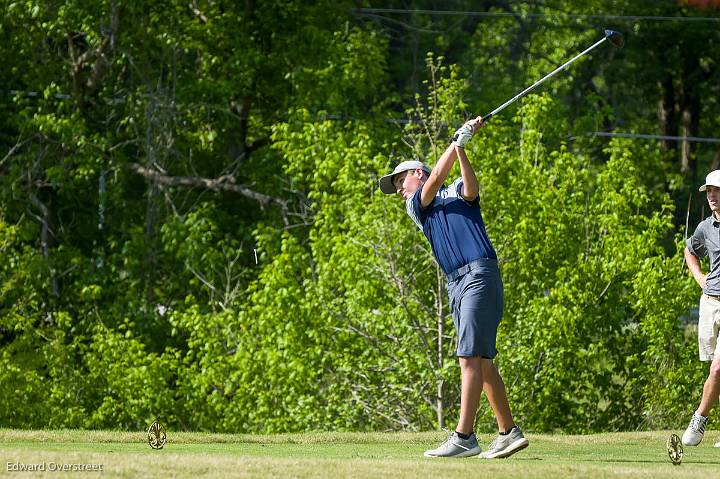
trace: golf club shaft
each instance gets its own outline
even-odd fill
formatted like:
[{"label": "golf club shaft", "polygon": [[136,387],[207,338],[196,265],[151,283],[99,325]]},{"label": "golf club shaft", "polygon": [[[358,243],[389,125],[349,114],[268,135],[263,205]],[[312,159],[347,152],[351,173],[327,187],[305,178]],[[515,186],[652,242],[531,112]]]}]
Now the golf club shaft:
[{"label": "golf club shaft", "polygon": [[531,85],[524,90],[483,117],[483,121],[487,121],[493,116],[517,100],[525,95],[533,89],[565,68],[577,59],[598,46],[608,39],[604,36],[603,38],[556,69]]}]

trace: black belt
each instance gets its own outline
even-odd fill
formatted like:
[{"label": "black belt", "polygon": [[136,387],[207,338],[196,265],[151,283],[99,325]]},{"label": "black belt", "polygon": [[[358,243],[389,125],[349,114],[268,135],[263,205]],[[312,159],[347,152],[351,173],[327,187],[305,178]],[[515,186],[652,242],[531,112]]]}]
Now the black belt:
[{"label": "black belt", "polygon": [[482,258],[474,260],[452,272],[447,275],[447,280],[451,282],[471,271],[482,267],[493,266],[497,266],[497,260],[495,259]]}]

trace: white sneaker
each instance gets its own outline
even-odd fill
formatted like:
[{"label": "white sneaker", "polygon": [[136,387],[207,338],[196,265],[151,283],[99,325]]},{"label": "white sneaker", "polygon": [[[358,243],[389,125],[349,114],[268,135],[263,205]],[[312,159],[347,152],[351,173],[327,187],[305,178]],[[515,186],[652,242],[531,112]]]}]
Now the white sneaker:
[{"label": "white sneaker", "polygon": [[463,439],[458,436],[456,432],[453,432],[448,439],[436,449],[425,451],[424,456],[427,457],[467,457],[477,455],[481,452],[475,433],[472,433],[468,439]]},{"label": "white sneaker", "polygon": [[697,446],[702,441],[707,421],[707,417],[702,416],[695,412],[692,417],[688,427],[687,428],[682,437],[682,444],[688,446]]},{"label": "white sneaker", "polygon": [[714,444],[715,449],[716,448],[720,448],[720,442],[718,442]]},{"label": "white sneaker", "polygon": [[505,435],[498,434],[495,440],[490,445],[488,450],[480,455],[480,457],[486,459],[505,458],[525,448],[529,445],[529,441],[524,436],[521,430],[518,426],[514,426],[509,434]]}]

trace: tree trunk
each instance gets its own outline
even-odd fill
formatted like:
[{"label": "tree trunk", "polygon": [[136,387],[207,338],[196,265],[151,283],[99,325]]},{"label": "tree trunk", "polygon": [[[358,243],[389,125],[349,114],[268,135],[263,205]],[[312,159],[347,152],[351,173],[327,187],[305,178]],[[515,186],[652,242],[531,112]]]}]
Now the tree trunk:
[{"label": "tree trunk", "polygon": [[[153,181],[147,181],[148,186],[145,225],[145,260],[143,265],[144,271],[146,297],[148,304],[152,304],[153,296],[155,273],[154,230],[155,232],[157,186]],[[156,144],[157,140],[155,136],[154,126],[156,121],[156,98],[152,95],[146,108],[146,141],[145,145],[146,153],[146,164],[149,169],[154,166],[158,160],[156,157]]]},{"label": "tree trunk", "polygon": [[54,226],[52,210],[36,196],[34,192],[30,191],[29,196],[31,203],[39,209],[41,216],[36,217],[40,223],[41,227],[40,238],[42,253],[48,266],[50,287],[53,295],[59,297],[59,282],[54,270],[50,250],[51,246],[56,243],[56,230]]},{"label": "tree trunk", "polygon": [[[681,117],[681,136],[686,138],[689,137],[698,136],[699,130],[700,102],[696,92],[691,88],[687,91],[683,91]],[[696,159],[694,156],[695,147],[693,142],[684,139],[681,144],[681,171],[684,173],[695,172],[697,165]]]},{"label": "tree trunk", "polygon": [[[668,75],[658,82],[661,94],[661,99],[658,103],[658,109],[657,113],[660,126],[661,134],[665,136],[677,136],[677,121],[676,108],[675,89],[672,77]],[[672,150],[676,149],[676,142],[671,140],[661,140],[661,146],[663,150]]]}]

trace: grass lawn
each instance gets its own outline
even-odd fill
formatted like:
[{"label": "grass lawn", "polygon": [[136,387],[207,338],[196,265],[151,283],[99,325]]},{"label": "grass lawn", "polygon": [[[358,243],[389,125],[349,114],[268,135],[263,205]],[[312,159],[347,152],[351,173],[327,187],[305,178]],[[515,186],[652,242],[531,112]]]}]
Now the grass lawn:
[{"label": "grass lawn", "polygon": [[[720,438],[717,432],[709,431],[700,447],[686,448],[683,463],[677,467],[670,463],[665,446],[670,431],[600,434],[583,436],[528,434],[530,447],[508,459],[500,460],[423,458],[423,450],[434,447],[447,437],[444,433],[317,433],[274,435],[232,435],[168,432],[168,442],[162,450],[152,450],[147,443],[145,433],[70,430],[64,431],[28,431],[0,429],[0,476],[35,477],[177,477],[181,478],[216,477],[399,478],[442,477],[563,478],[608,478],[612,477],[677,478],[720,477],[720,448],[712,448]],[[102,472],[49,471],[58,465],[67,465],[94,464],[102,466]],[[30,468],[32,464],[44,466],[45,471],[12,471],[20,465]],[[493,437],[485,433],[478,438],[485,448]]]}]

